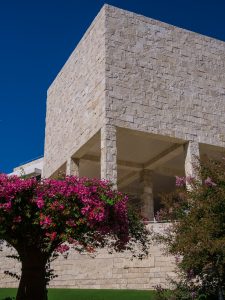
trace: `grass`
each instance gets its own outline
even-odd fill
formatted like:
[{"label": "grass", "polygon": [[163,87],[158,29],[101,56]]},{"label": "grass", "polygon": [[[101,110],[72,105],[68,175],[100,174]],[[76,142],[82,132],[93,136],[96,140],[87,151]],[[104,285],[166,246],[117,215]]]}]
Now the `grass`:
[{"label": "grass", "polygon": [[[154,291],[128,290],[101,290],[93,289],[95,290],[69,289],[49,289],[48,296],[49,300],[116,300],[154,300]],[[16,289],[8,288],[0,288],[0,300],[2,300],[7,297],[15,297],[16,293]]]}]

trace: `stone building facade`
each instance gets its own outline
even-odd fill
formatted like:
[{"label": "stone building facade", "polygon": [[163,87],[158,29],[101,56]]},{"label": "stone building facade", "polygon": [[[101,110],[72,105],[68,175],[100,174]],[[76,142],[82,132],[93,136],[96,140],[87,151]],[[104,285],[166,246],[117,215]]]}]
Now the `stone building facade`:
[{"label": "stone building facade", "polygon": [[[43,162],[43,177],[56,177],[61,172],[71,175],[85,176],[110,179],[119,190],[129,194],[132,201],[139,206],[143,216],[154,223],[154,214],[160,206],[158,194],[174,189],[174,175],[193,175],[196,158],[206,156],[216,158],[223,156],[225,145],[225,46],[224,42],[110,6],[105,4],[48,90],[44,157]],[[94,259],[71,253],[68,260],[63,263],[59,260],[53,263],[60,276],[51,282],[53,286],[75,287],[151,289],[154,285],[165,282],[167,275],[173,276],[174,258],[163,256],[158,246],[154,245],[151,250],[151,256],[145,260],[131,262],[127,254],[110,256],[103,251]],[[157,230],[163,225],[152,223]]]},{"label": "stone building facade", "polygon": [[[101,10],[72,54],[48,90],[44,162],[43,177],[55,176],[60,171],[72,174],[100,177],[112,180],[119,189],[132,192],[142,198],[154,197],[150,187],[155,182],[156,191],[164,189],[171,184],[173,175],[192,173],[193,157],[203,155],[219,155],[225,145],[225,43],[220,41],[110,6],[105,5]],[[154,211],[147,199],[148,213],[152,219]],[[160,183],[165,181],[165,188]]]}]

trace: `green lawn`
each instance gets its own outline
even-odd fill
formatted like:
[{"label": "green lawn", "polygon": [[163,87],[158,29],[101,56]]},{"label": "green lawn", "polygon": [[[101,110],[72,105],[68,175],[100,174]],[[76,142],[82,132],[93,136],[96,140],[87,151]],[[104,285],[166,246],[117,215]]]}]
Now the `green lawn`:
[{"label": "green lawn", "polygon": [[[49,300],[116,300],[154,300],[154,292],[150,291],[127,290],[91,290],[71,289],[49,289]],[[0,289],[0,300],[1,300],[7,297],[15,297],[16,293],[16,289]]]}]

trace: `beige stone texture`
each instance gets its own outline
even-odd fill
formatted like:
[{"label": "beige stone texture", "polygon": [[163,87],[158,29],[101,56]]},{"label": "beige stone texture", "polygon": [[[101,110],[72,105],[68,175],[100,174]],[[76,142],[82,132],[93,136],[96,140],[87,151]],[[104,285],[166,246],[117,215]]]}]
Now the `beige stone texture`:
[{"label": "beige stone texture", "polygon": [[101,129],[101,178],[105,179],[110,180],[114,183],[114,187],[116,188],[117,180],[117,155],[116,134],[116,127],[111,125],[105,124]]},{"label": "beige stone texture", "polygon": [[79,178],[79,160],[74,159],[70,157],[70,158],[67,159],[66,166],[66,175],[71,176],[78,176]]},{"label": "beige stone texture", "polygon": [[[173,268],[174,270],[174,258],[172,257],[164,256],[159,246],[153,245],[150,249],[150,253],[148,257],[142,260],[134,259],[132,261],[131,253],[118,253],[110,254],[104,249],[97,252],[94,258],[89,256],[89,255],[77,253],[71,250],[67,259],[66,259],[61,256],[54,261],[51,265],[58,277],[52,280],[49,287],[74,288],[98,288],[105,289],[109,288],[114,289],[153,289],[156,284],[160,283],[164,286],[168,286],[168,282],[165,280],[169,277],[174,277]],[[14,272],[19,275],[21,266],[17,261],[4,257],[9,254],[9,250],[4,247],[3,252],[0,252],[0,258],[1,262],[0,269],[0,287],[14,287],[18,286],[18,280],[9,276],[4,274],[4,271]],[[150,226],[156,231],[162,231],[165,225],[156,223]]]},{"label": "beige stone texture", "polygon": [[48,177],[54,173],[59,168],[90,138],[101,128],[103,122],[105,91],[105,11],[103,8],[91,25],[48,90],[45,139],[44,161],[43,176]]},{"label": "beige stone texture", "polygon": [[123,127],[176,138],[221,146],[225,146],[225,43],[221,41],[186,30],[110,6],[106,6],[106,107],[107,117],[111,123],[119,127]]},{"label": "beige stone texture", "polygon": [[21,265],[19,261],[11,258],[7,256],[16,255],[17,255],[16,251],[15,251],[11,248],[7,247],[5,243],[0,247],[1,251],[0,252],[0,288],[3,287],[7,288],[8,287],[17,287],[18,285],[18,280],[9,275],[5,274],[5,272],[9,272],[18,276],[20,276]]},{"label": "beige stone texture", "polygon": [[[105,4],[100,12],[48,90],[45,145],[43,177],[50,176],[81,148],[94,134],[107,125],[132,129],[162,136],[166,139],[174,138],[179,140],[210,144],[225,147],[225,139],[225,43],[221,41],[129,12]],[[102,167],[102,174],[115,179],[116,170],[113,166],[113,174],[107,175],[106,167]],[[110,153],[105,156],[112,157]]]},{"label": "beige stone texture", "polygon": [[185,173],[187,177],[195,177],[199,162],[200,154],[199,148],[199,144],[198,143],[193,141],[189,141],[185,146]]},{"label": "beige stone texture", "polygon": [[141,215],[147,220],[151,220],[151,222],[154,218],[154,206],[153,191],[153,187],[152,172],[153,171],[144,169],[141,173],[140,175],[140,179],[141,193],[140,197],[141,203]]}]

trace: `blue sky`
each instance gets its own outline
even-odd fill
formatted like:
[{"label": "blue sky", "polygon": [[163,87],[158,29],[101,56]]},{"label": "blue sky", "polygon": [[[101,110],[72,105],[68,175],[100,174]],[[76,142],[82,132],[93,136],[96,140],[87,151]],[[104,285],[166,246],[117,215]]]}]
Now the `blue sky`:
[{"label": "blue sky", "polygon": [[[105,2],[100,0],[6,0],[0,2],[0,133],[0,172],[9,173],[13,167],[43,155],[44,151],[44,139],[46,96],[47,89],[75,47],[94,18]],[[116,0],[108,0],[106,3],[125,9],[187,29],[225,41],[225,0]]]}]

